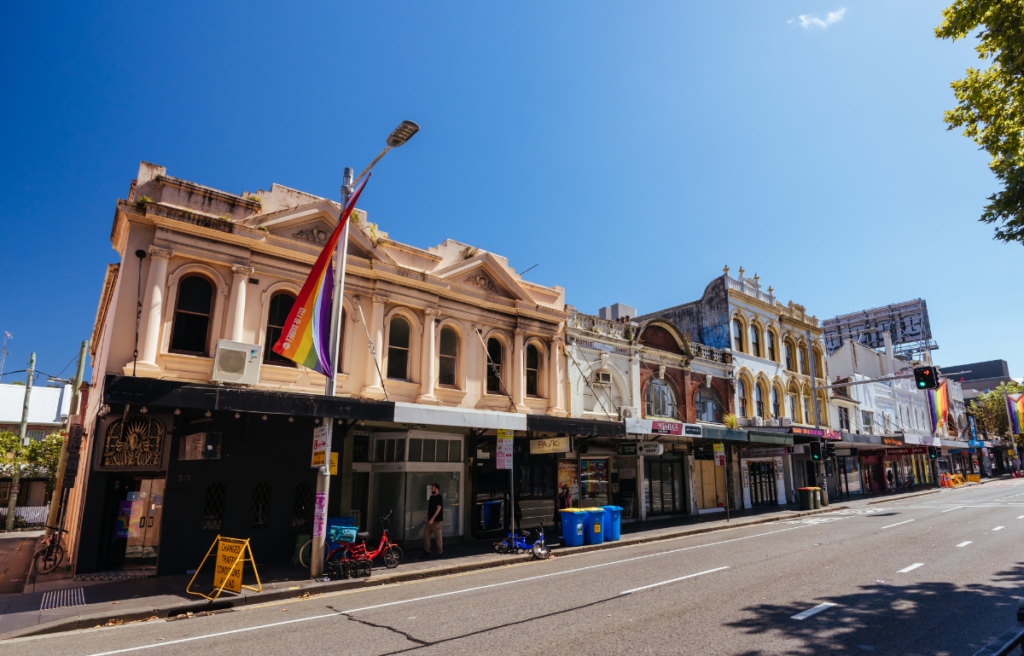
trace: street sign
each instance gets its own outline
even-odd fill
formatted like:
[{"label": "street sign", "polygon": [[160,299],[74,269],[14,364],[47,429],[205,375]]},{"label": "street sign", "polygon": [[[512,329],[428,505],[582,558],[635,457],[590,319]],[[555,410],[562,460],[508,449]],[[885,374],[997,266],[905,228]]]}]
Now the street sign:
[{"label": "street sign", "polygon": [[715,442],[713,446],[714,446],[714,457],[716,466],[724,467],[726,463],[725,458],[725,454],[724,443],[720,442]]},{"label": "street sign", "polygon": [[499,429],[497,438],[496,461],[496,468],[508,470],[513,468],[513,449],[514,431]]},{"label": "street sign", "polygon": [[324,425],[314,428],[313,445],[313,449],[311,467],[321,467],[327,464],[328,459],[327,454],[331,451],[332,437],[332,425],[329,420],[326,420]]},{"label": "street sign", "polygon": [[246,540],[221,537],[218,543],[214,574],[214,587],[228,590],[233,592],[240,593],[243,570],[243,551],[246,545]]}]

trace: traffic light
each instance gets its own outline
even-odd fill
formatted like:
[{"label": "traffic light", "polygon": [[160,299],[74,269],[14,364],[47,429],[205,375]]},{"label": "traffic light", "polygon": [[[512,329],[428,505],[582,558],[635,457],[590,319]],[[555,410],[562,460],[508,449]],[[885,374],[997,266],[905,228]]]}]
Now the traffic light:
[{"label": "traffic light", "polygon": [[929,447],[928,446],[929,452],[929,458],[933,460],[934,460],[938,458],[938,448],[933,446]]},{"label": "traffic light", "polygon": [[914,368],[914,375],[917,389],[936,389],[938,386],[938,374],[934,366],[923,366]]},{"label": "traffic light", "polygon": [[824,450],[824,454],[825,458],[830,459],[835,457],[835,444],[831,442],[826,442],[824,445],[825,449]]},{"label": "traffic light", "polygon": [[809,445],[810,449],[811,461],[817,462],[822,460],[821,442],[810,442]]}]

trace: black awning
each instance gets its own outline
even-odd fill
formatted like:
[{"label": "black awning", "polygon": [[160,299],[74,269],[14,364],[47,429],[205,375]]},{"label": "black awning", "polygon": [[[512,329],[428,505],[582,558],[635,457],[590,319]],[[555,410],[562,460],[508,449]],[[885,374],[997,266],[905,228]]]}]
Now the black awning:
[{"label": "black awning", "polygon": [[394,421],[394,402],[376,401],[266,390],[203,385],[136,377],[107,375],[104,388],[104,403],[129,404],[136,406],[201,409],[313,417],[324,417],[389,422]]},{"label": "black awning", "polygon": [[528,431],[562,433],[569,435],[595,437],[626,437],[625,424],[620,422],[566,418],[537,414],[531,414],[526,417]]}]

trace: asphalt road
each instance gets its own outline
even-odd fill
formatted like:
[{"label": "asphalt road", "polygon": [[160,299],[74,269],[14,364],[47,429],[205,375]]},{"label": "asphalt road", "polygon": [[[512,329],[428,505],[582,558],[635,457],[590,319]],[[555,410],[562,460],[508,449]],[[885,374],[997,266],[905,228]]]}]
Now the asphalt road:
[{"label": "asphalt road", "polygon": [[135,654],[144,655],[345,653],[350,654],[611,654],[634,653],[687,654],[822,654],[830,652],[896,654],[972,654],[1014,622],[1024,569],[1019,547],[1024,536],[1024,481],[1008,481],[883,504],[852,503],[849,510],[801,520],[726,531],[444,578],[276,603],[186,620],[162,621],[16,640],[0,644],[0,653],[67,655]]}]

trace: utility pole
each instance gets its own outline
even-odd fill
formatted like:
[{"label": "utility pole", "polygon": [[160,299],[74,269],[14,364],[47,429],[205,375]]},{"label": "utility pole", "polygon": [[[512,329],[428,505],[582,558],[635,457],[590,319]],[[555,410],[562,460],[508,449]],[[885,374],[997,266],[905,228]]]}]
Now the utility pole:
[{"label": "utility pole", "polygon": [[[26,387],[24,398],[23,409],[19,432],[20,449],[24,449],[26,442],[30,398],[33,384],[36,356],[34,352],[30,356],[30,360],[27,372]],[[12,481],[9,498],[6,522],[6,531],[12,531],[14,523],[21,469],[20,464],[14,461],[13,466]]]},{"label": "utility pole", "polygon": [[[340,366],[340,337],[342,325],[343,295],[351,216],[343,228],[343,234],[337,243],[335,255],[335,281],[332,305],[330,336],[332,365],[332,376],[327,379],[325,394],[330,397],[335,395],[337,378]],[[330,447],[327,452],[325,464],[318,470],[316,491],[318,500],[329,498],[330,476],[330,452],[333,448],[333,434],[335,422],[331,417],[324,417],[323,421],[331,436]],[[313,536],[311,545],[310,572],[313,579],[323,575],[325,535]],[[343,217],[352,192],[354,169],[346,167],[343,173],[343,184],[341,188],[341,212],[339,219]]]},{"label": "utility pole", "polygon": [[55,478],[46,525],[46,536],[49,537],[53,532],[52,528],[57,526],[56,522],[63,505],[63,487],[68,456],[71,422],[71,418],[79,413],[80,390],[84,376],[85,364],[89,342],[85,340],[81,342],[76,375],[73,382],[73,392],[70,405],[69,414],[68,431],[61,449],[58,466]]},{"label": "utility pole", "polygon": [[5,359],[9,352],[6,348],[6,343],[8,339],[13,339],[12,335],[8,332],[4,330],[4,339],[3,346],[0,350],[0,376],[2,376],[4,367]]},{"label": "utility pole", "polygon": [[[811,333],[808,328],[806,332],[808,355],[807,359],[809,363],[811,379],[812,395],[812,411],[814,415],[814,421],[815,429],[820,429],[820,421],[817,394],[816,375],[816,361],[814,357],[813,343]],[[825,476],[825,466],[823,461],[819,465],[819,470],[818,474],[823,484],[822,505],[828,505],[828,495],[827,480]]]}]

